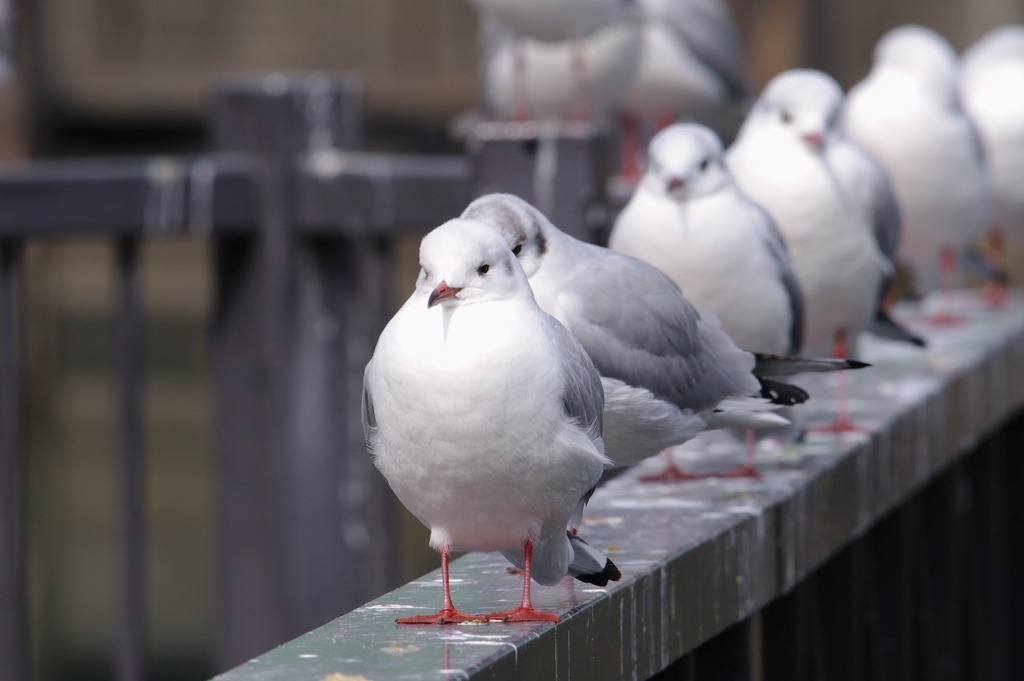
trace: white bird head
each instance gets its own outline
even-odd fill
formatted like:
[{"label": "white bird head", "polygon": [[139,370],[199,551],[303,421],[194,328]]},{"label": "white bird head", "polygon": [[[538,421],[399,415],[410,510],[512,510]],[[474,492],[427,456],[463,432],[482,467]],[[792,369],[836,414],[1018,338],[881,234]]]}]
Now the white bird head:
[{"label": "white bird head", "polygon": [[821,152],[837,132],[837,122],[843,100],[843,91],[835,80],[823,72],[807,69],[795,69],[779,74],[769,82],[740,130],[739,140],[748,135],[770,134],[806,146],[814,152]]},{"label": "white bird head", "polygon": [[723,163],[723,148],[720,140],[714,132],[704,126],[691,123],[681,123],[669,126],[660,132],[652,139],[648,149],[648,166],[641,184],[648,190],[681,202],[713,194],[730,185],[731,178]]},{"label": "white bird head", "polygon": [[544,231],[555,228],[534,206],[514,195],[495,193],[480,197],[471,203],[464,211],[461,217],[481,221],[494,227],[507,242],[507,246],[517,258],[527,277],[531,277],[539,270],[548,247],[548,241]]},{"label": "white bird head", "polygon": [[959,69],[957,54],[947,40],[933,30],[917,25],[905,25],[892,30],[883,36],[875,47],[873,73],[886,72],[901,74],[906,77],[925,93],[943,102],[954,101]]},{"label": "white bird head", "polygon": [[974,75],[975,70],[980,75],[995,64],[1006,62],[1024,62],[1024,25],[1006,25],[993,30],[975,43],[964,53],[961,64],[963,82],[968,82]]},{"label": "white bird head", "polygon": [[477,220],[465,219],[453,219],[438,227],[424,237],[420,247],[420,260],[421,268],[416,287],[417,296],[425,299],[428,308],[437,305],[453,307],[488,301],[513,299],[524,295],[532,297],[532,292],[521,267],[505,241],[493,228]]}]

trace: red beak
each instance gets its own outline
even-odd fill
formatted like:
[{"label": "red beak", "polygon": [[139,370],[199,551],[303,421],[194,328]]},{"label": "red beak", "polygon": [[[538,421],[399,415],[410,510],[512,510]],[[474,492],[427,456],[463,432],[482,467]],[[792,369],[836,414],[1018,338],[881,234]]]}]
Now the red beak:
[{"label": "red beak", "polygon": [[680,189],[685,186],[685,182],[683,179],[676,176],[671,176],[668,182],[668,190],[672,191]]},{"label": "red beak", "polygon": [[819,151],[821,149],[823,142],[823,138],[822,134],[818,133],[811,133],[803,135],[803,139],[810,145]]},{"label": "red beak", "polygon": [[428,309],[444,300],[453,299],[457,296],[455,295],[463,289],[457,288],[449,287],[444,280],[431,292],[428,298]]}]

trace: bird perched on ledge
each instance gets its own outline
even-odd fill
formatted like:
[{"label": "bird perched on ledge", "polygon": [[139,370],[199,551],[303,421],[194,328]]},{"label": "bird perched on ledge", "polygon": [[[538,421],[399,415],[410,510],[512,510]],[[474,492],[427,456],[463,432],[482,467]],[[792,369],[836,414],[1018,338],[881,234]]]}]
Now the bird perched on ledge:
[{"label": "bird perched on ledge", "polygon": [[959,67],[955,51],[943,37],[922,26],[902,26],[887,33],[876,45],[871,73],[849,91],[842,114],[842,127],[849,139],[872,155],[891,177],[902,215],[903,237],[899,250],[900,258],[913,266],[915,291],[921,295],[935,289],[943,279],[951,279],[958,252],[965,250],[988,224],[991,217],[991,192],[984,166],[982,146],[976,130],[961,108],[958,91]]},{"label": "bird perched on ledge", "polygon": [[[621,576],[614,564],[567,529],[579,526],[583,508],[608,463],[601,438],[603,395],[600,379],[590,360],[566,329],[538,307],[524,272],[504,240],[490,227],[472,220],[452,220],[424,237],[420,252],[421,270],[414,293],[384,329],[364,374],[363,422],[368,445],[375,463],[403,504],[431,530],[430,545],[441,552],[444,602],[438,614],[399,619],[400,623],[450,623],[480,619],[515,621],[558,621],[558,616],[533,610],[529,580],[552,586],[567,574],[600,586]],[[451,603],[448,574],[449,552],[454,551],[500,551],[525,572],[522,605],[514,611],[470,616],[457,611]]]},{"label": "bird perched on ledge", "polygon": [[863,151],[846,139],[836,125],[843,101],[842,88],[829,76],[819,71],[797,69],[776,76],[764,90],[741,129],[738,138],[726,155],[727,164],[740,189],[769,213],[783,235],[806,300],[803,353],[813,356],[829,356],[838,337],[847,338],[850,356],[856,356],[858,335],[871,324],[878,306],[879,290],[894,268],[882,249],[885,244],[898,242],[899,216],[883,170]]},{"label": "bird perched on ledge", "polygon": [[802,389],[765,378],[771,375],[867,366],[845,361],[759,357],[738,348],[722,330],[716,316],[687,302],[678,288],[664,273],[639,260],[577,240],[554,227],[535,207],[510,194],[490,194],[470,203],[462,216],[486,222],[499,230],[522,264],[540,307],[564,323],[588,354],[600,374],[605,396],[603,433],[607,455],[616,467],[632,465],[690,439],[702,430],[725,427],[754,428],[789,424],[771,411],[778,407],[803,402],[808,396]]},{"label": "bird perched on ledge", "polygon": [[684,123],[671,126],[658,133],[649,144],[648,167],[635,193],[617,219],[609,240],[609,248],[652,264],[672,278],[690,302],[712,311],[721,321],[723,330],[745,351],[792,356],[800,352],[803,328],[803,295],[781,234],[767,213],[739,190],[724,163],[722,144],[714,132],[700,124]]}]

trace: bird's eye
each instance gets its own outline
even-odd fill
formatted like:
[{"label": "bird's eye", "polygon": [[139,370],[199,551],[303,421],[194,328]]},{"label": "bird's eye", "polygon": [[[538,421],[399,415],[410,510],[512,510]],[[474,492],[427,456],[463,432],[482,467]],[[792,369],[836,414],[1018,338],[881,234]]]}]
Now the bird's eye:
[{"label": "bird's eye", "polygon": [[480,275],[482,275],[486,274],[489,270],[489,265],[487,264],[483,264],[477,270]]},{"label": "bird's eye", "polygon": [[787,124],[791,123],[792,119],[791,115],[788,111],[783,109],[784,110],[780,110],[780,117],[783,123]]},{"label": "bird's eye", "polygon": [[521,253],[522,249],[522,244],[517,244],[512,250],[513,254],[517,256]]},{"label": "bird's eye", "polygon": [[709,159],[705,158],[701,163],[700,166],[700,170],[704,172],[707,168],[709,164]]}]

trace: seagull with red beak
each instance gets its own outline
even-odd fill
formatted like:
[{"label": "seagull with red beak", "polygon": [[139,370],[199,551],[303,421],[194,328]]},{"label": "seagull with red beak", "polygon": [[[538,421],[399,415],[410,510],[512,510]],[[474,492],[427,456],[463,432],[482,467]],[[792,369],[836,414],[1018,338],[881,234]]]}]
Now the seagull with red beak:
[{"label": "seagull with red beak", "polygon": [[747,351],[790,356],[797,354],[802,344],[803,298],[796,275],[781,236],[768,214],[739,190],[724,163],[722,143],[713,131],[699,124],[681,123],[664,129],[653,138],[649,146],[646,171],[632,197],[615,222],[609,241],[609,248],[647,262],[663,271],[677,284],[691,303],[709,310],[718,317],[726,334],[741,348]]},{"label": "seagull with red beak", "polygon": [[714,314],[691,304],[673,281],[660,270],[636,258],[578,240],[556,228],[538,209],[512,194],[489,194],[474,200],[463,213],[463,217],[486,222],[499,231],[523,267],[540,307],[563,323],[589,355],[600,375],[605,395],[603,438],[607,455],[616,467],[630,466],[693,438],[702,430],[731,427],[756,428],[788,425],[788,421],[772,411],[805,401],[809,396],[801,389],[769,378],[804,371],[829,371],[867,366],[856,362],[829,360],[822,361],[751,354],[741,349],[727,336]]},{"label": "seagull with red beak", "polygon": [[[912,267],[914,289],[920,295],[952,286],[958,257],[971,247],[992,218],[992,199],[982,145],[976,128],[962,109],[958,89],[960,69],[955,51],[946,39],[934,31],[921,26],[902,26],[888,32],[875,47],[872,69],[866,78],[851,89],[843,108],[841,124],[846,135],[885,167],[900,203],[905,237],[899,249],[900,259]],[[1012,181],[1020,185],[1019,174]]]},{"label": "seagull with red beak", "polygon": [[836,126],[844,96],[838,84],[826,74],[811,70],[794,70],[775,76],[758,99],[725,158],[739,189],[765,209],[783,235],[805,298],[805,321],[802,354],[815,357],[838,353],[856,356],[858,335],[870,326],[875,316],[882,284],[894,267],[882,248],[885,243],[898,241],[899,219],[891,188],[883,171],[867,154],[844,138]]},{"label": "seagull with red beak", "polygon": [[[452,220],[424,237],[420,252],[421,270],[414,293],[384,329],[364,374],[363,419],[367,442],[375,463],[403,504],[431,530],[430,543],[442,556],[443,606],[437,614],[400,618],[401,624],[447,624],[473,620],[558,621],[558,615],[533,609],[530,581],[554,586],[567,574],[600,587],[621,576],[614,564],[567,529],[579,527],[583,507],[608,462],[601,435],[604,398],[600,378],[589,358],[565,327],[538,307],[524,272],[503,238],[490,227],[473,220]],[[524,572],[523,600],[516,610],[471,616],[455,610],[449,588],[448,557],[451,551],[499,551]]]}]

